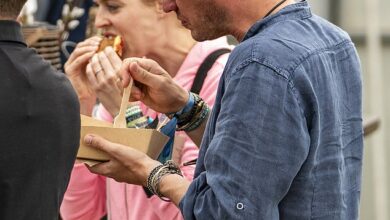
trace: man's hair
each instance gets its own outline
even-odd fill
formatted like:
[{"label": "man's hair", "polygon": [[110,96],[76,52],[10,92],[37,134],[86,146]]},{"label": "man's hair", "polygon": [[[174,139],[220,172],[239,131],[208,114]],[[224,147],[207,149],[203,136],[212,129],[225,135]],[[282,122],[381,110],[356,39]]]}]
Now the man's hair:
[{"label": "man's hair", "polygon": [[0,17],[5,17],[16,18],[19,14],[27,0],[0,0]]}]

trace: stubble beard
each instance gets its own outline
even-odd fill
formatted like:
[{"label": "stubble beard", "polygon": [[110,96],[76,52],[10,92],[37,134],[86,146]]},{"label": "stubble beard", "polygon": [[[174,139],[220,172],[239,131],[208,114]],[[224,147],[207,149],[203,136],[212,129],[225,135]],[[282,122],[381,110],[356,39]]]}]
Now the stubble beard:
[{"label": "stubble beard", "polygon": [[229,18],[227,14],[224,10],[217,6],[215,4],[212,0],[209,0],[207,5],[204,1],[197,1],[204,6],[197,7],[202,8],[203,12],[199,13],[197,24],[197,26],[194,26],[191,31],[192,36],[195,40],[200,41],[211,40],[230,34],[228,30]]}]

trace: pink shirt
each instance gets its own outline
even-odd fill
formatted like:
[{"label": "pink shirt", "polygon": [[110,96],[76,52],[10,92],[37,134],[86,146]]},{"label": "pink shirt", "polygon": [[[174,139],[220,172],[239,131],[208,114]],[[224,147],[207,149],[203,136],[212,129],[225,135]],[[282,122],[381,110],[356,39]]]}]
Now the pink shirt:
[{"label": "pink shirt", "polygon": [[[89,172],[83,164],[75,164],[68,187],[61,208],[61,214],[64,220],[77,219],[84,220],[98,220],[107,213],[110,220],[158,220],[183,219],[179,209],[172,203],[162,201],[157,196],[147,197],[142,187],[123,183],[119,183],[112,179],[96,175]],[[191,87],[198,68],[205,58],[212,52],[220,48],[233,48],[227,44],[225,36],[216,40],[197,43],[190,51],[179,70],[174,79],[178,84],[189,90]],[[224,54],[218,59],[208,73],[201,91],[200,95],[211,107],[214,103],[220,77],[228,58],[228,54]],[[182,134],[186,140],[179,156],[181,163],[197,158],[198,154],[198,148],[183,132]],[[103,106],[99,106],[97,117],[106,121],[113,121],[112,117]],[[184,175],[188,180],[192,180],[195,166],[180,166]],[[154,118],[156,114],[154,111],[141,104],[141,108],[145,114]]]}]

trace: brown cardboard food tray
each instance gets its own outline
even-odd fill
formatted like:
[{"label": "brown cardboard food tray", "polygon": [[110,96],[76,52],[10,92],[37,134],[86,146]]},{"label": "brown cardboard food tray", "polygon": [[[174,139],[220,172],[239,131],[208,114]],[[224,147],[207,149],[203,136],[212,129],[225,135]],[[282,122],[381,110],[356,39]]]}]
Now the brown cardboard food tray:
[{"label": "brown cardboard food tray", "polygon": [[80,145],[77,156],[78,159],[90,161],[101,161],[99,162],[107,161],[110,159],[107,154],[99,150],[90,147],[85,145],[83,139],[86,134],[95,134],[100,136],[112,142],[122,144],[136,149],[149,155],[151,158],[156,159],[160,153],[162,149],[168,141],[168,137],[157,131],[158,130],[148,129],[122,128],[113,128],[112,124],[92,118],[87,116],[81,115],[81,128]]}]

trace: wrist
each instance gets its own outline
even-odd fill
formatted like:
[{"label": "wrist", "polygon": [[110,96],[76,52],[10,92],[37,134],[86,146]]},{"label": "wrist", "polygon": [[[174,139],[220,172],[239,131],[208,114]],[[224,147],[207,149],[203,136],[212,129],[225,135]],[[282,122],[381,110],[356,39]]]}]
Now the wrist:
[{"label": "wrist", "polygon": [[185,104],[177,111],[172,113],[168,113],[167,115],[169,118],[173,118],[174,117],[179,118],[185,114],[189,112],[190,112],[193,107],[195,103],[195,101],[194,96],[190,93],[192,92],[187,92],[188,96]]},{"label": "wrist", "polygon": [[173,114],[180,111],[181,110],[185,107],[188,102],[190,95],[188,91],[183,89],[183,91],[180,95],[176,97],[173,103],[171,103],[170,111],[169,109],[167,112],[161,112],[163,113],[167,114],[165,115]]},{"label": "wrist", "polygon": [[185,103],[178,111],[165,114],[171,119],[174,117],[176,117],[180,122],[180,119],[189,113],[192,109],[196,101],[194,96],[193,96],[191,92],[187,92],[187,96],[188,95]]},{"label": "wrist", "polygon": [[165,197],[170,199],[175,205],[179,206],[180,201],[181,201],[188,189],[190,184],[190,182],[184,178],[184,177],[177,174],[170,174],[161,178],[161,180],[159,186],[159,190],[161,194]]},{"label": "wrist", "polygon": [[170,201],[161,193],[160,188],[160,184],[163,178],[165,176],[174,174],[183,177],[183,175],[179,167],[173,161],[169,160],[163,164],[161,164],[155,167],[151,170],[149,175],[147,179],[146,185],[150,192],[156,195],[161,199],[165,201]]},{"label": "wrist", "polygon": [[148,179],[152,171],[158,167],[159,166],[164,165],[159,162],[155,160],[152,160],[150,161],[145,164],[144,163],[144,168],[143,177],[144,177],[142,181],[142,186],[147,187],[147,185]]}]

